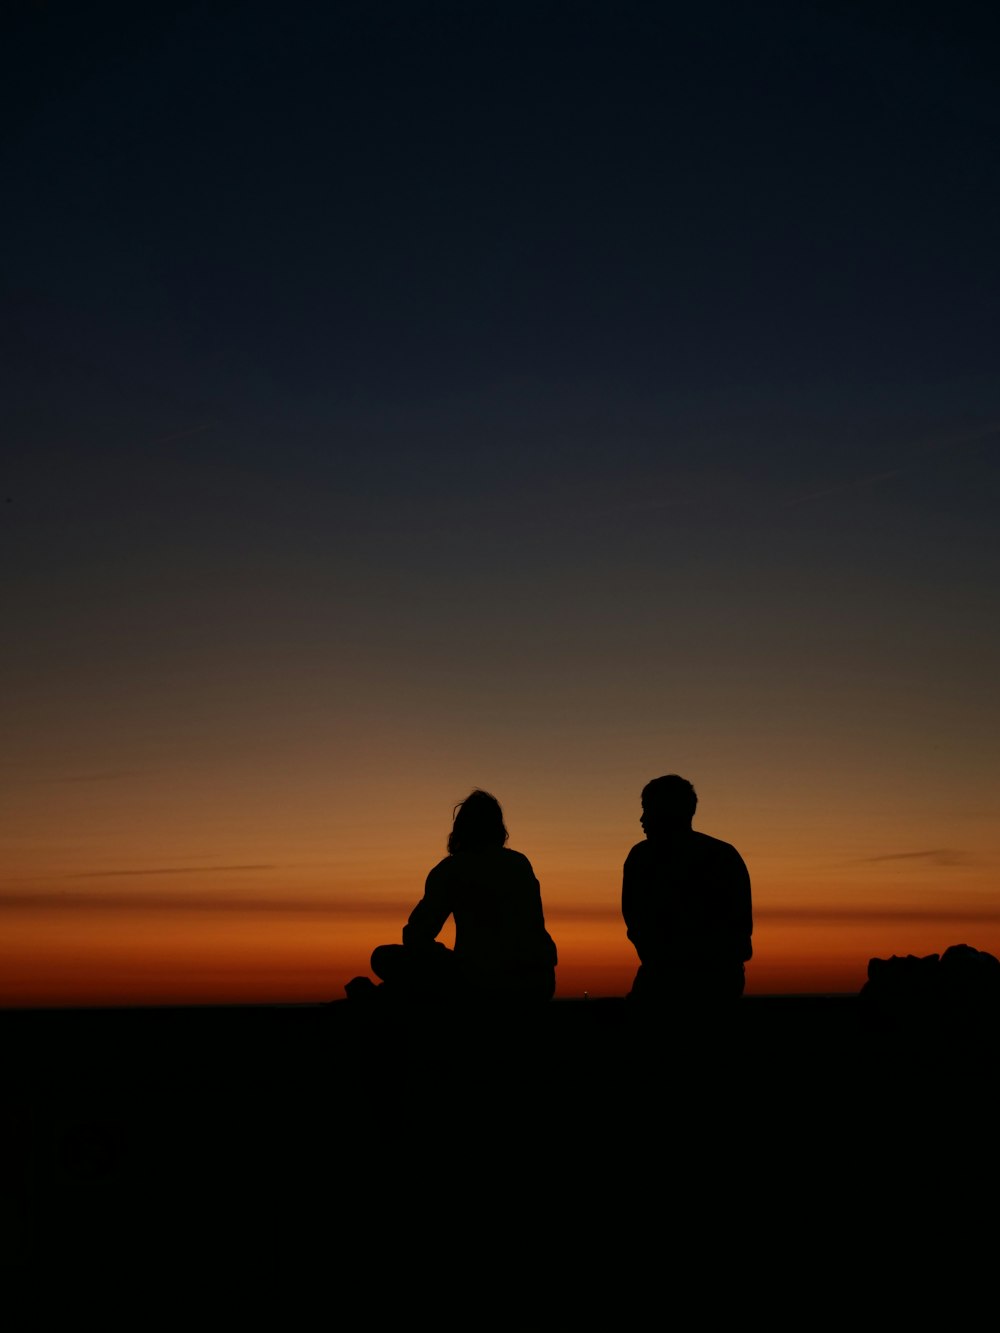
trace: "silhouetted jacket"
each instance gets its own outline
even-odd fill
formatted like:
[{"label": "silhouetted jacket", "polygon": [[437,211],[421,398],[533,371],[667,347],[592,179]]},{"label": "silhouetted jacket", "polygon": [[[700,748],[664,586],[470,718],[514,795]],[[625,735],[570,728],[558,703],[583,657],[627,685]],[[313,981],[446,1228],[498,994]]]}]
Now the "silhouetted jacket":
[{"label": "silhouetted jacket", "polygon": [[557,966],[557,949],[545,926],[539,882],[527,857],[507,847],[483,852],[463,851],[448,856],[429,871],[423,897],[413,910],[403,931],[403,944],[408,947],[432,944],[450,915],[455,916],[455,956],[469,984],[488,990],[516,989],[519,980]]},{"label": "silhouetted jacket", "polygon": [[739,965],[752,958],[752,909],[750,876],[742,857],[732,845],[693,830],[665,838],[644,840],[632,847],[623,867],[622,909],[628,935],[644,967],[697,969]]}]

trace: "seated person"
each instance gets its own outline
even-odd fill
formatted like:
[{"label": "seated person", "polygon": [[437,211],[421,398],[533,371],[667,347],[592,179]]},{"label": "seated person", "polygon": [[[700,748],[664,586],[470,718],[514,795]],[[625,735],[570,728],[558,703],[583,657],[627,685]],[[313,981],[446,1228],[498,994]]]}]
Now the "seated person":
[{"label": "seated person", "polygon": [[641,793],[641,823],[646,837],[631,849],[623,867],[622,910],[628,936],[641,962],[630,993],[630,999],[687,1006],[726,1006],[744,994],[745,964],[752,958],[752,899],[749,872],[739,852],[730,844],[691,829],[698,798],[691,783],[677,775],[667,775],[648,782]]},{"label": "seated person", "polygon": [[[371,956],[372,971],[383,980],[385,993],[419,999],[472,999],[533,1002],[550,1000],[555,994],[556,946],[545,926],[539,883],[526,856],[505,846],[509,837],[497,798],[477,788],[455,808],[447,856],[428,873],[424,893],[402,930],[402,944],[378,946]],[[448,949],[436,939],[450,915],[455,919],[454,951]]]}]

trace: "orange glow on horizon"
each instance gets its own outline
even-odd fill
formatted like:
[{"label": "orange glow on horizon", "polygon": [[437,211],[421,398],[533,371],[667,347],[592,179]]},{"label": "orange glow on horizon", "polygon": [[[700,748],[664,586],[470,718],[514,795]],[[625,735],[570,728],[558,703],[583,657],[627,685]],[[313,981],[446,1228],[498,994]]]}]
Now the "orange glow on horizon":
[{"label": "orange glow on horizon", "polygon": [[[375,944],[398,939],[404,915],[391,910],[343,915],[333,906],[313,912],[182,910],[127,911],[92,908],[81,914],[45,911],[6,912],[0,952],[0,1006],[319,1003],[344,997],[344,984],[354,975],[369,975],[368,958]],[[974,929],[966,919],[907,922],[894,917],[882,922],[848,918],[835,922],[773,920],[763,911],[755,929],[755,954],[747,969],[747,994],[856,993],[865,982],[869,957],[911,953],[922,956],[961,942],[996,953],[1000,951],[997,927]],[[557,998],[621,996],[630,988],[637,961],[615,911],[582,915],[550,910],[547,921],[558,946]],[[450,922],[440,936],[445,943],[454,943]]]},{"label": "orange glow on horizon", "polygon": [[[171,771],[148,786],[115,781],[109,793],[98,783],[16,785],[11,800],[20,820],[0,886],[0,1006],[125,1004],[316,1003],[343,998],[346,981],[368,972],[373,947],[400,939],[405,918],[420,897],[427,872],[444,854],[451,805],[471,784],[454,776],[425,785],[400,779],[384,800],[388,816],[372,807],[370,787],[332,792],[299,779],[289,794],[246,787],[246,775],[229,773],[218,788]],[[993,881],[993,822],[977,809],[928,834],[931,815],[919,804],[912,815],[881,811],[866,822],[831,796],[821,811],[816,797],[777,837],[774,812],[729,790],[721,773],[718,816],[696,818],[695,827],[733,841],[748,862],[754,894],[754,957],[747,969],[747,994],[856,993],[866,979],[869,958],[911,953],[923,956],[962,942],[1000,956],[1000,907]],[[558,947],[557,998],[625,995],[638,965],[620,916],[621,862],[639,836],[636,795],[608,778],[571,802],[554,785],[530,784],[512,773],[497,779],[513,847],[528,854],[541,885],[546,921]],[[453,942],[451,922],[440,938]],[[791,809],[794,794],[778,793]]]}]

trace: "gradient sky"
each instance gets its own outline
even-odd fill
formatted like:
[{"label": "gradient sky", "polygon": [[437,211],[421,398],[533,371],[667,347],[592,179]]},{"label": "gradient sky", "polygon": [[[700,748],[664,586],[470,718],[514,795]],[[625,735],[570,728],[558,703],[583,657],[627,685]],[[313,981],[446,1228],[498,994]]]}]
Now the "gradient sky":
[{"label": "gradient sky", "polygon": [[620,917],[621,862],[639,837],[639,789],[653,775],[683,773],[701,796],[695,827],[736,844],[752,872],[756,927],[747,993],[858,990],[871,956],[939,952],[959,941],[1000,954],[998,871],[1000,352],[999,24],[989,7],[865,4],[369,3],[16,4],[3,43],[2,525],[0,1004],[334,999],[403,922],[445,846],[453,804],[479,785],[499,796],[514,846],[533,860],[559,956],[558,995],[624,994],[636,966]]}]

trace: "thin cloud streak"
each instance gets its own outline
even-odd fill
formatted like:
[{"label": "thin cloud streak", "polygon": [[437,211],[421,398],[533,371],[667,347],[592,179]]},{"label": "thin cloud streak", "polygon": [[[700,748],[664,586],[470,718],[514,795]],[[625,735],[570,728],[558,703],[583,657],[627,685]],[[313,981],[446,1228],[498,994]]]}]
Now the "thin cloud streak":
[{"label": "thin cloud streak", "polygon": [[206,421],[200,424],[180,429],[165,435],[159,436],[146,442],[145,447],[151,448],[206,431],[218,423],[218,418]]},{"label": "thin cloud streak", "polygon": [[570,905],[553,906],[550,910],[546,905],[546,921],[615,921],[624,928],[619,906],[581,905]]},{"label": "thin cloud streak", "polygon": [[151,875],[205,874],[232,871],[253,871],[278,869],[279,865],[268,863],[256,863],[213,866],[157,867],[145,869],[112,870],[84,872],[74,872],[63,877],[67,879],[81,879],[117,877],[143,877]]},{"label": "thin cloud streak", "polygon": [[808,923],[850,924],[856,922],[892,922],[902,924],[941,922],[996,924],[1000,921],[1000,904],[994,907],[930,908],[853,907],[845,908],[833,906],[801,907],[756,907],[754,911],[755,922],[765,920],[787,924]]},{"label": "thin cloud streak", "polygon": [[182,896],[161,894],[132,895],[120,893],[20,892],[0,896],[0,912],[35,912],[56,911],[61,913],[118,912],[131,914],[177,912],[241,914],[343,916],[395,916],[405,921],[412,908],[412,901],[403,902],[360,898],[332,901],[316,898],[223,896],[219,895]]},{"label": "thin cloud streak", "polygon": [[868,475],[802,495],[785,503],[784,508],[791,508],[820,499],[839,494],[900,476],[906,469],[898,468],[882,472]]},{"label": "thin cloud streak", "polygon": [[[1000,902],[997,906],[941,908],[861,906],[841,907],[835,904],[803,907],[769,906],[765,904],[754,904],[754,923],[771,922],[786,924],[826,923],[845,926],[855,922],[888,922],[909,923],[938,921],[992,924],[1000,922]],[[625,932],[619,909],[594,907],[560,908],[545,912],[547,921],[555,930],[562,921],[606,922],[615,929]]]},{"label": "thin cloud streak", "polygon": [[[310,897],[254,897],[215,894],[194,896],[179,895],[41,891],[0,894],[0,912],[117,913],[142,914],[173,913],[313,916],[330,918],[367,916],[405,921],[412,907],[411,898],[393,900],[358,897],[333,901]],[[840,906],[833,904],[802,907],[755,905],[755,923],[848,925],[853,923],[890,922],[902,924],[937,922],[997,924],[1000,920],[1000,902],[995,906],[918,907]],[[559,922],[604,922],[610,930],[625,932],[618,907],[582,906],[553,909],[545,914],[549,925],[558,932]]]},{"label": "thin cloud streak", "polygon": [[947,848],[883,854],[840,863],[844,865],[859,865],[901,860],[926,860],[935,865],[944,866],[953,866],[971,863],[971,859],[967,854],[959,850]]},{"label": "thin cloud streak", "polygon": [[915,460],[908,465],[844,481],[794,498],[786,502],[783,508],[791,508],[831,496],[837,495],[904,475],[920,465],[926,458],[944,450],[953,450],[977,444],[1000,434],[1000,425],[995,423],[987,427],[967,434],[914,447],[915,451],[919,450],[923,457]]}]

